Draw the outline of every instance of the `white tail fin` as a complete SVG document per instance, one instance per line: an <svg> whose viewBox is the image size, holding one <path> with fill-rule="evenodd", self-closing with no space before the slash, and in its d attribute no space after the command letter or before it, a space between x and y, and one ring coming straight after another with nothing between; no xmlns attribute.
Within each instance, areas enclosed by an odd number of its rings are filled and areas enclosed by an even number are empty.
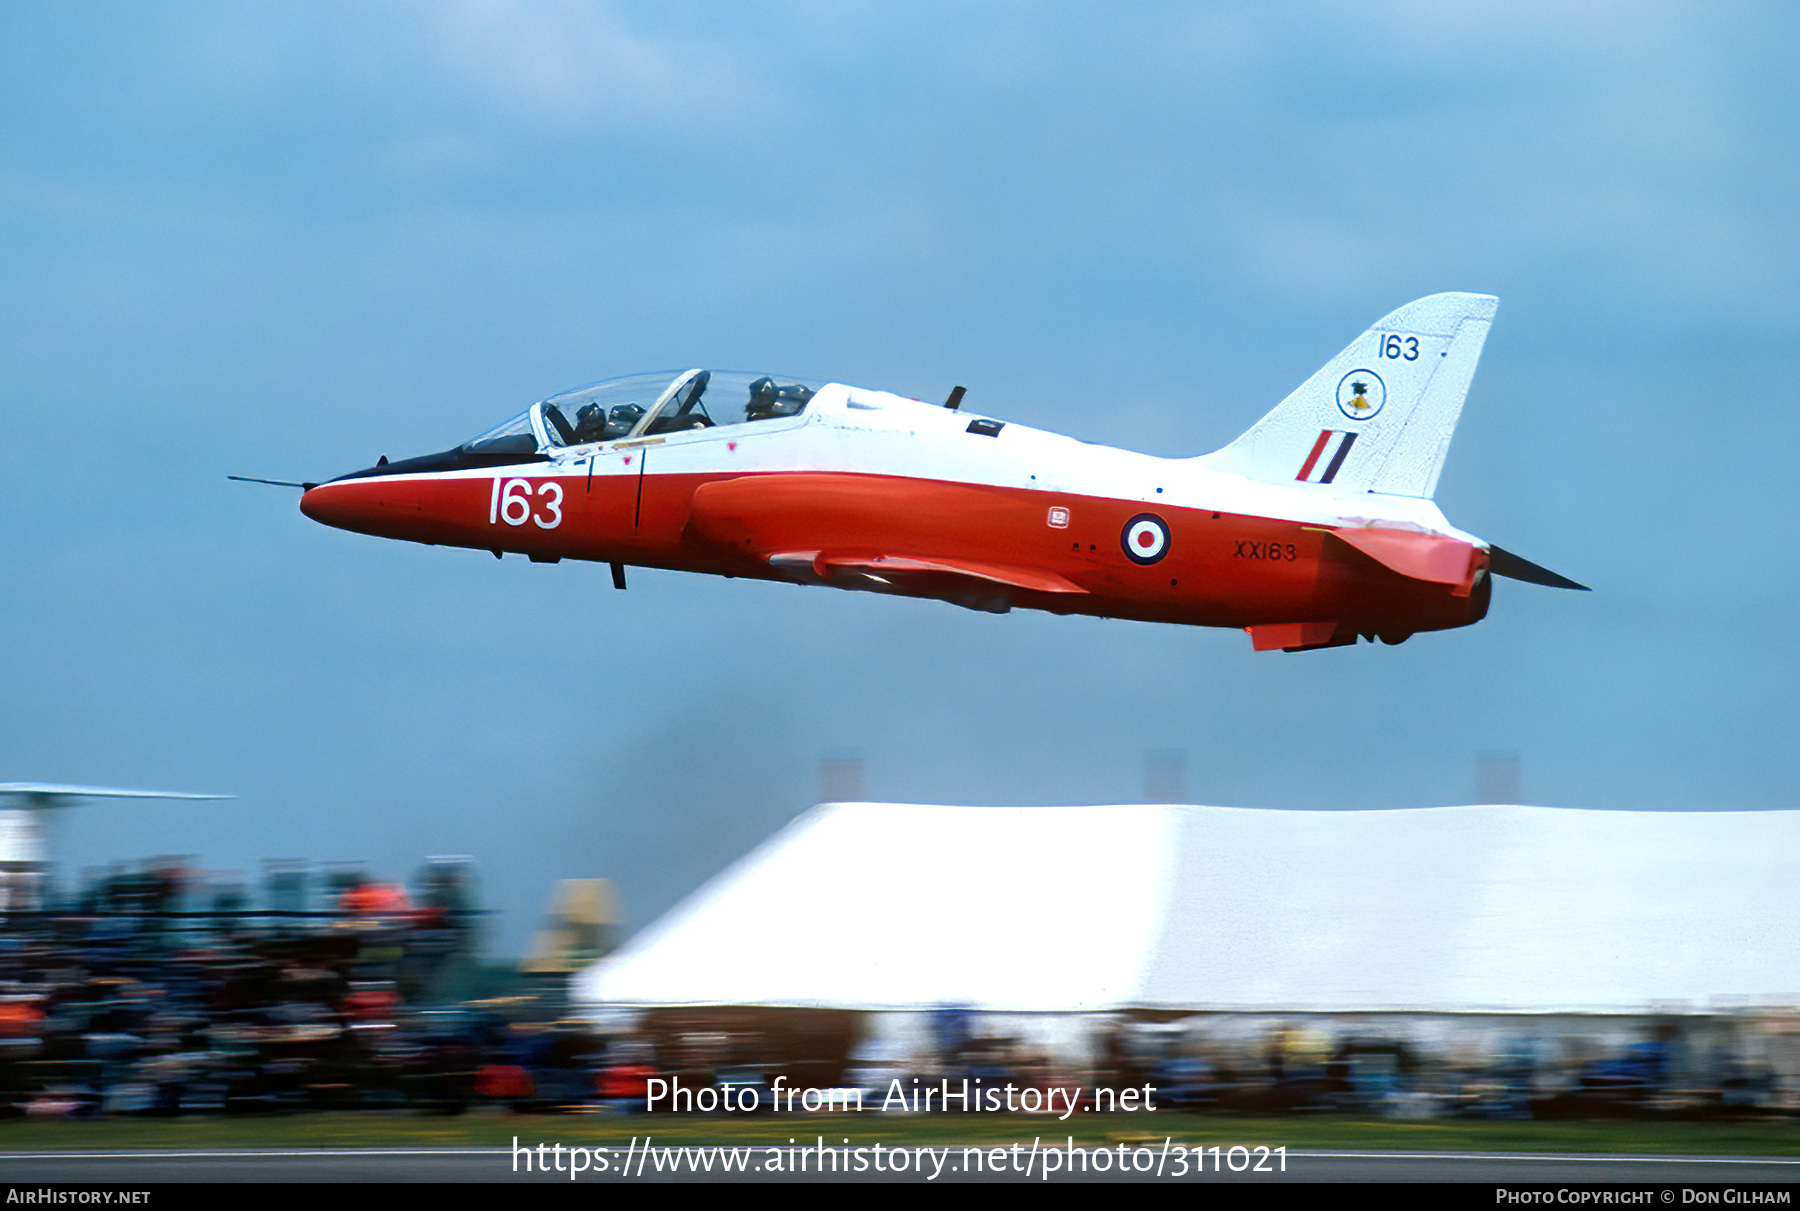
<svg viewBox="0 0 1800 1211"><path fill-rule="evenodd" d="M1416 300L1380 320L1233 443L1199 460L1210 468L1280 485L1317 484L1330 493L1369 492L1430 498L1433 493L1498 301L1490 295L1445 293Z"/></svg>

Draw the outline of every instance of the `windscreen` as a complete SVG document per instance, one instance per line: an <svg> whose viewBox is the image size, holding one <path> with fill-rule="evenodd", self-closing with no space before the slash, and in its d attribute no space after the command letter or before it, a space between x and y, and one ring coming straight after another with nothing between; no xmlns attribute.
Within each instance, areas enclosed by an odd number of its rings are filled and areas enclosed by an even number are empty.
<svg viewBox="0 0 1800 1211"><path fill-rule="evenodd" d="M487 454L534 454L537 449L537 441L530 422L529 410L463 443L462 449L470 453Z"/></svg>

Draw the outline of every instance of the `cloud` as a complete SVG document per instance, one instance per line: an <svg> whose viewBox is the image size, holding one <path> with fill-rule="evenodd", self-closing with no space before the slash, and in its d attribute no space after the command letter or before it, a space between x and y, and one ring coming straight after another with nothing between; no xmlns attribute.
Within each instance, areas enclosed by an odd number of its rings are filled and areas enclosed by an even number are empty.
<svg viewBox="0 0 1800 1211"><path fill-rule="evenodd" d="M631 19L622 5L520 3L515 0L462 0L424 10L438 62L475 90L515 112L560 125L618 125L642 122L685 124L705 120L739 120L768 102L738 48L708 37L700 30Z"/></svg>

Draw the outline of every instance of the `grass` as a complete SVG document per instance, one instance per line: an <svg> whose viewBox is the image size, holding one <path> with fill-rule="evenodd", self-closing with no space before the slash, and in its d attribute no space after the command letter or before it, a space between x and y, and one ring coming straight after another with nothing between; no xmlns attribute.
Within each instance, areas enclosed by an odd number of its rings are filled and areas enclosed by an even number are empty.
<svg viewBox="0 0 1800 1211"><path fill-rule="evenodd" d="M1172 1139L1194 1146L1262 1145L1300 1150L1369 1150L1728 1155L1800 1155L1800 1122L1770 1119L1729 1122L1565 1122L1397 1121L1329 1116L1254 1116L1166 1113L1055 1116L1011 1114L891 1115L887 1114L710 1116L517 1115L484 1108L461 1116L427 1116L398 1111L299 1113L279 1116L76 1122L14 1120L0 1124L0 1152L139 1150L191 1151L246 1148L505 1147L512 1144L621 1145L649 1135L657 1144L811 1144L822 1135L827 1144L942 1145L1064 1142L1069 1135L1083 1145Z"/></svg>

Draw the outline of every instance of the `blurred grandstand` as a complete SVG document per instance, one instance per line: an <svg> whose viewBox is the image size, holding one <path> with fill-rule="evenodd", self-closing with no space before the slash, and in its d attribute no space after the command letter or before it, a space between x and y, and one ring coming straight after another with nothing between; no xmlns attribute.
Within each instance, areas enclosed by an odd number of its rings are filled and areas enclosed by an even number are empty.
<svg viewBox="0 0 1800 1211"><path fill-rule="evenodd" d="M414 1105L454 1108L472 1097L476 1056L491 1025L455 1005L481 989L476 957L481 919L472 866L468 859L429 859L408 889L342 866L312 877L300 862L270 862L261 905L254 905L241 879L204 877L179 858L94 875L64 904L8 912L0 922L0 1113L63 1117L109 1114L171 1114L333 1106Z"/></svg>
<svg viewBox="0 0 1800 1211"><path fill-rule="evenodd" d="M1795 888L1788 876L1800 813L1606 813L1499 807L1393 812L1270 812L1170 806L1010 809L838 804L815 808L615 952L619 906L602 880L559 884L531 956L515 970L480 962L482 908L471 859L430 858L405 887L355 866L268 862L258 887L168 858L93 874L62 900L0 915L0 1114L45 1117L165 1116L365 1108L641 1111L652 1079L756 1093L765 1109L775 1088L856 1091L876 1110L896 1086L966 1080L1015 1091L1151 1087L1158 1111L1335 1111L1405 1118L1788 1116L1800 1107L1800 998L1778 991L1796 982Z"/></svg>

